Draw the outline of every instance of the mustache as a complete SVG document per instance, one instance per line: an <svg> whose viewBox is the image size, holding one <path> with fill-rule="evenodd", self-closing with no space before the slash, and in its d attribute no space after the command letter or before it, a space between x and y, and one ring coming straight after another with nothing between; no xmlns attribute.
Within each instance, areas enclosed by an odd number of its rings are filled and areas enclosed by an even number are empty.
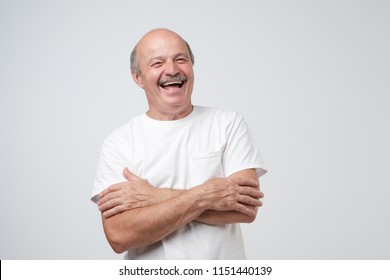
<svg viewBox="0 0 390 280"><path fill-rule="evenodd" d="M178 74L174 76L168 76L159 80L158 81L158 85L161 86L163 84L170 82L185 82L187 81L187 77L183 75Z"/></svg>

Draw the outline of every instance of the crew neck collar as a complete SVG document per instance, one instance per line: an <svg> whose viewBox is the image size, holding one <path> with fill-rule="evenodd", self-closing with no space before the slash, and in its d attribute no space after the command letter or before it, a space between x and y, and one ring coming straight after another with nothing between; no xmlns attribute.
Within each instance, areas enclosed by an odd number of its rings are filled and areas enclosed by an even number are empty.
<svg viewBox="0 0 390 280"><path fill-rule="evenodd" d="M143 115L145 120L151 123L154 123L162 125L174 125L178 124L183 123L191 119L196 113L198 109L198 107L194 105L192 106L192 111L185 117L180 119L174 120L157 120L150 117L145 113Z"/></svg>

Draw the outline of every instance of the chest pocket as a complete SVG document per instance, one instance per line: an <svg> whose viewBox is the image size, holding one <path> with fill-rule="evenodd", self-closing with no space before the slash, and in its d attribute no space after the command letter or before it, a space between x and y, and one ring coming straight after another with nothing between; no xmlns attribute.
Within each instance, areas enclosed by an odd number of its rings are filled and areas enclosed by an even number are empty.
<svg viewBox="0 0 390 280"><path fill-rule="evenodd" d="M223 169L222 164L222 151L211 151L213 152L208 152L200 154L196 154L190 155L189 162L190 171L189 169L191 185L192 187L203 183L209 179L217 177L224 177Z"/></svg>

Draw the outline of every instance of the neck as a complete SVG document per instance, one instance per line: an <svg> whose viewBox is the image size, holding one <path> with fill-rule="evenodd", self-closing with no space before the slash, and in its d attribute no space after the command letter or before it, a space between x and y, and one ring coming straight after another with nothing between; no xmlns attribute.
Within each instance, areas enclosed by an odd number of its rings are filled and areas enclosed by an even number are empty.
<svg viewBox="0 0 390 280"><path fill-rule="evenodd" d="M190 103L190 105L184 108L185 109L176 110L172 109L164 111L162 110L157 110L150 108L149 109L146 113L147 116L153 119L163 121L169 121L178 120L187 117L193 111L193 107Z"/></svg>

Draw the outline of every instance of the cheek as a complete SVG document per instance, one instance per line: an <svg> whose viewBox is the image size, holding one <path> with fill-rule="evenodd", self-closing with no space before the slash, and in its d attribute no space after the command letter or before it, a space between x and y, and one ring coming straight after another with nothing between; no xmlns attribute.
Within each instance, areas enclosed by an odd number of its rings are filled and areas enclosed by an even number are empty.
<svg viewBox="0 0 390 280"><path fill-rule="evenodd" d="M184 71L183 71L187 77L188 78L193 80L194 79L194 75L193 68L191 67L186 68L188 69L184 69Z"/></svg>
<svg viewBox="0 0 390 280"><path fill-rule="evenodd" d="M157 83L158 81L161 77L161 73L156 71L154 71L150 73L149 74L147 78L147 82L150 83L151 86L157 86Z"/></svg>

